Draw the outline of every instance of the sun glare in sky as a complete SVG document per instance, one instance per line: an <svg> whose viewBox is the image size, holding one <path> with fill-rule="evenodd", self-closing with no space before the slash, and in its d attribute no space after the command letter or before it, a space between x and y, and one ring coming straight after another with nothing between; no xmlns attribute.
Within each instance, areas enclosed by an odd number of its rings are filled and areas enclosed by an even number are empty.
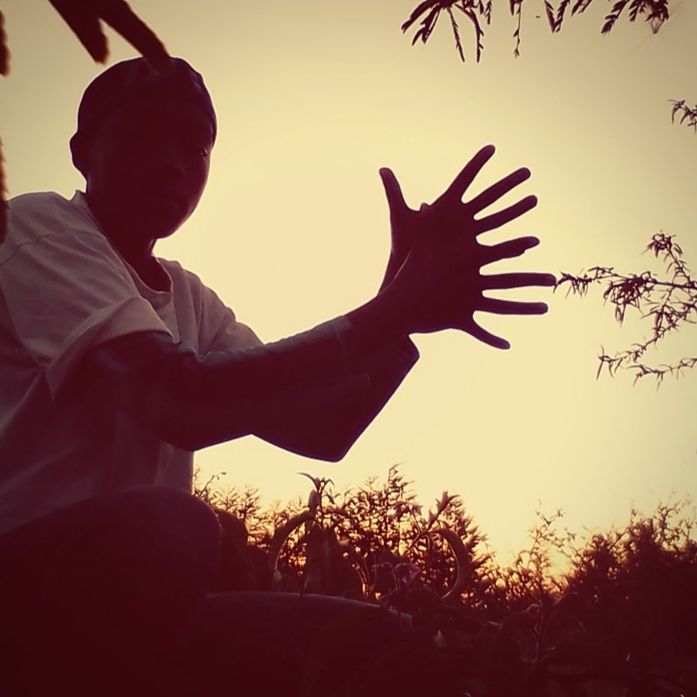
<svg viewBox="0 0 697 697"><path fill-rule="evenodd" d="M476 150L492 142L498 150L472 188L472 195L520 166L530 166L534 176L504 199L503 205L535 192L539 207L503 229L485 234L487 243L532 233L543 243L519 258L488 269L576 273L597 263L633 272L652 267L651 257L641 254L654 232L676 235L690 266L697 266L697 134L670 121L670 98L695 102L697 8L690 2L676 3L676 16L654 35L647 24L621 21L610 36L600 37L604 3L567 23L559 35L549 35L541 3L526 2L520 59L513 56L513 22L504 3L496 3L493 25L485 30L483 61L476 63L469 25L461 24L467 62L460 63L448 22L439 24L427 46L412 46L399 27L417 3L404 0L331 3L308 0L239 3L133 0L132 7L155 29L172 54L187 58L204 76L218 111L219 130L208 188L195 215L156 251L197 273L264 341L289 336L369 301L380 284L389 249L389 221L378 169L392 167L412 207L437 197ZM650 333L648 321L631 316L620 329L597 290L583 300L546 289L503 291L497 297L549 302L546 317L478 316L481 325L511 341L511 351L497 351L455 331L414 338L422 357L396 395L340 464L311 462L250 437L207 449L196 456L203 478L224 471L223 486L257 485L266 502L306 495L308 482L298 471L331 477L339 489L357 484L399 462L426 508L443 489L457 493L503 562L524 544L536 509L566 511L566 524L577 532L626 522L632 504L650 513L658 502L697 494L697 372L666 381L658 391L650 377L633 386L630 373L594 379L601 345L613 353ZM3 2L13 71L2 83L1 133L4 141L10 195L52 189L68 197L84 183L71 164L68 147L82 90L99 71L48 3ZM684 330L649 359L662 363L677 355L694 355L696 333ZM135 55L133 49L110 31L111 62Z"/></svg>

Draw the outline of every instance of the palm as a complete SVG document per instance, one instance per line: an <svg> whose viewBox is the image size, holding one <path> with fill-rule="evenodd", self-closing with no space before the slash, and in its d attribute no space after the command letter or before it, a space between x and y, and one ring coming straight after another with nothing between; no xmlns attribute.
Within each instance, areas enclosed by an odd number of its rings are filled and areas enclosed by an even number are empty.
<svg viewBox="0 0 697 697"><path fill-rule="evenodd" d="M457 289L460 301L461 317L458 327L486 343L499 348L508 348L508 342L490 333L475 322L473 316L474 312L481 311L499 314L542 314L547 308L543 303L519 302L486 297L484 293L489 290L514 288L528 286L553 286L556 280L553 275L541 273L511 273L486 275L481 272L482 267L499 260L518 256L539 243L536 237L521 237L490 246L480 243L477 238L483 233L502 226L533 208L537 202L536 196L529 196L495 213L481 217L475 217L529 177L531 173L525 168L519 169L488 188L467 202L463 202L462 198L478 173L494 153L493 145L479 151L463 169L444 193L430 205L423 204L419 211L408 208L395 175L387 167L380 171L389 204L392 235L392 253L383 287L389 285L399 271L419 235L433 234L461 256L459 268L465 270L457 280Z"/></svg>

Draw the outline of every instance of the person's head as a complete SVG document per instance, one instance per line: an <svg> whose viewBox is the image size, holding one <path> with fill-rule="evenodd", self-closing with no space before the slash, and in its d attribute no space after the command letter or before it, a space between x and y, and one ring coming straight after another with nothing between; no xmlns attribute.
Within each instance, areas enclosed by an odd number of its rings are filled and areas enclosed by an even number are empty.
<svg viewBox="0 0 697 697"><path fill-rule="evenodd" d="M212 101L201 76L184 59L172 58L167 72L158 72L141 57L116 64L98 76L86 89L79 108L77 130L70 143L73 162L85 178L88 201L101 222L140 238L154 239L167 236L176 230L194 210L204 190L210 165L210 154L217 132L217 123Z"/></svg>

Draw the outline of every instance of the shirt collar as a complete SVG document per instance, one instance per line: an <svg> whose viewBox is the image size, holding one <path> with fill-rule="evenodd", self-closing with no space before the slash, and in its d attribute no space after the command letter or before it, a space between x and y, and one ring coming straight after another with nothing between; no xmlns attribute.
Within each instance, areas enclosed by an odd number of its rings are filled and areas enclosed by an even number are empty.
<svg viewBox="0 0 697 697"><path fill-rule="evenodd" d="M168 289L163 291L154 289L147 285L128 261L124 258L116 247L111 242L108 237L104 232L89 206L85 193L76 189L70 202L90 221L92 227L108 241L110 245L129 272L133 278L141 294L156 305L160 305L167 302L171 296L172 288L172 279L170 274L159 258L153 257L156 263L164 272L167 279Z"/></svg>

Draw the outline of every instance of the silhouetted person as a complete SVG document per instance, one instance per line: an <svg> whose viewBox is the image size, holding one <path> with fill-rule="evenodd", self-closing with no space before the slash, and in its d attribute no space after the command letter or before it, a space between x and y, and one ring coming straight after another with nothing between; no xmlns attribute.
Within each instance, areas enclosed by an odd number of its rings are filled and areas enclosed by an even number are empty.
<svg viewBox="0 0 697 697"><path fill-rule="evenodd" d="M200 614L217 562L219 528L212 511L191 496L193 451L250 434L309 457L338 462L385 404L419 356L408 335L456 328L498 348L508 345L473 322L474 311L539 315L545 304L489 299L483 290L554 284L552 275L531 273L480 274L482 265L520 255L539 241L527 236L487 247L475 237L519 216L537 204L532 195L494 214L473 218L530 175L522 168L463 204L462 195L493 152L492 146L478 152L439 199L417 212L407 207L392 171L381 170L392 218L392 252L379 294L360 307L304 333L266 345L199 278L176 262L154 257L155 242L174 233L194 211L206 184L217 125L213 104L200 75L181 59L173 59L166 70L157 73L141 58L113 65L88 86L79 108L77 130L70 143L73 161L85 178L86 189L67 200L55 193L32 193L10 201L8 238L0 248L0 596L7 675L14 675L16 694L40 692L42 683L71 686L72 694L133 694L185 638L189 628Z"/></svg>

